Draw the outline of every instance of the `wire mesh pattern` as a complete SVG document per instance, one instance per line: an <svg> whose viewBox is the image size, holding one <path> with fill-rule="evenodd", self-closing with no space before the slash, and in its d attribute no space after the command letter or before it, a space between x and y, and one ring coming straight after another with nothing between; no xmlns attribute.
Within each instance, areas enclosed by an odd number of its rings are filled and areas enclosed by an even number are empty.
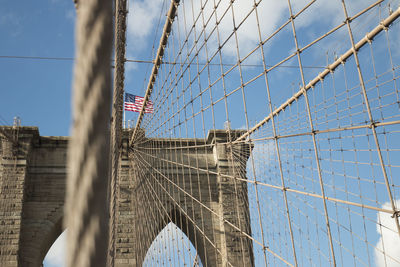
<svg viewBox="0 0 400 267"><path fill-rule="evenodd" d="M133 176L143 184L134 197L152 199L157 208L149 208L143 216L151 221L155 218L165 222L158 227L145 227L139 232L155 237L166 227L154 242L143 247L145 266L208 266L208 262L201 262L198 252L206 242L210 248L206 254L220 256L223 266L347 266L400 266L400 228L399 224L400 190L400 81L400 5L400 1L328 0L267 1L263 0L184 0L175 3L176 13L172 25L155 80L151 80L146 94L154 104L154 113L144 115L136 126L136 134L133 138L131 161L137 171ZM209 223L219 221L241 233L239 253L251 244L252 254L250 263L227 257L215 240L204 234ZM227 161L232 168L226 172L209 167L212 158L205 157L205 164L188 157L218 147L215 143L207 143L207 138L218 130L226 131L228 138L219 143L226 146ZM221 215L212 204L213 181L216 175L234 183L230 189L237 195L231 202L238 218ZM181 232L184 224L170 224L178 220L161 205L165 201L173 202L175 214L185 215L198 235L188 238ZM173 147L154 142L154 138L175 142ZM247 207L247 215L241 217L243 205ZM250 228L243 219L249 218ZM168 200L158 199L167 196Z"/></svg>

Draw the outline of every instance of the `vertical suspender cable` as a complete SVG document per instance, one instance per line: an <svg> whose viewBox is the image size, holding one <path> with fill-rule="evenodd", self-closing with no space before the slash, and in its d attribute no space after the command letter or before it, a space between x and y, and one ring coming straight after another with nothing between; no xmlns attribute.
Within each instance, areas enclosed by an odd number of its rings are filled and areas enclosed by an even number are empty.
<svg viewBox="0 0 400 267"><path fill-rule="evenodd" d="M75 1L77 8L76 45L76 60L74 72L73 97L73 125L68 150L68 170L66 200L66 225L68 229L67 256L67 266L71 267L90 266L106 266L108 239L109 202L107 195L109 188L109 151L110 147L109 136L110 109L111 99L111 79L110 62L112 43L112 10L111 1L103 0L86 0L84 1Z"/></svg>
<svg viewBox="0 0 400 267"><path fill-rule="evenodd" d="M129 145L132 145L138 133L141 122L143 118L145 112L145 108L150 98L153 88L158 72L158 70L161 64L164 53L164 51L168 41L168 38L172 28L172 24L175 17L177 8L180 0L171 0L171 4L168 12L166 21L164 25L162 36L161 38L152 70L152 72L149 79L148 84L144 98L143 105L138 117L137 122L130 140Z"/></svg>
<svg viewBox="0 0 400 267"><path fill-rule="evenodd" d="M124 84L124 69L125 57L126 35L126 30L127 0L115 0L115 46L114 50L115 56L113 103L112 108L111 137L111 181L110 204L110 234L109 249L108 266L113 267L115 258L115 244L117 219L118 201L118 178L120 146L121 146L121 137L123 98Z"/></svg>

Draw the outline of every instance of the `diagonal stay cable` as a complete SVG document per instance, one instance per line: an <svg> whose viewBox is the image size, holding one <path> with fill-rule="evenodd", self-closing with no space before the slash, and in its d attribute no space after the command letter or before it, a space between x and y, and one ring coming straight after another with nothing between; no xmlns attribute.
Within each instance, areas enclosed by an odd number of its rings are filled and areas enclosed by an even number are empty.
<svg viewBox="0 0 400 267"><path fill-rule="evenodd" d="M132 136L130 140L130 146L134 142L143 118L145 112L145 108L150 98L159 68L160 67L165 48L168 40L169 34L172 28L172 23L175 17L178 4L179 4L179 0L172 0L165 24L163 29L163 33L161 38L154 65L153 66L152 73L149 80L142 107L137 120L136 127L134 128Z"/></svg>
<svg viewBox="0 0 400 267"><path fill-rule="evenodd" d="M262 120L232 143L236 143L246 139L248 136L257 130L270 120L272 116L275 116L288 107L292 103L302 96L304 91L307 91L312 88L329 74L342 64L358 50L366 44L377 35L393 23L400 15L400 8L399 8L385 19L357 43L353 47L349 49L341 56L331 64L327 66L325 70L319 74L304 87L303 87L285 102L277 108L269 115Z"/></svg>
<svg viewBox="0 0 400 267"><path fill-rule="evenodd" d="M204 232L196 223L187 213L176 201L170 194L162 184L154 177L154 173L152 172L151 171L151 176L158 184L164 191L168 196L180 210L186 217L197 229L214 248L221 254L223 253L216 247L216 246L207 236ZM144 159L143 158L141 162L146 163L148 166L145 167L149 167L162 176L168 180L168 182L173 184L174 185L184 193L188 195L197 202L205 208L216 215L216 216L220 217L219 215L214 212L209 208L202 203L200 202L184 190L182 189L174 183L158 170ZM165 207L163 207L162 202L159 198L159 197L156 193L154 188L150 185L152 190L158 201L165 210ZM228 260L229 266L234 266L229 262ZM138 157L137 153L135 157Z"/></svg>
<svg viewBox="0 0 400 267"><path fill-rule="evenodd" d="M246 182L253 184L257 183L259 185L265 186L271 188L280 190L284 190L288 192L291 192L308 196L322 199L324 198L329 201L341 203L346 204L353 206L365 208L372 210L385 212L386 213L393 214L393 210L381 208L376 207L358 203L344 200L326 196L324 197L318 194L292 189L287 187L283 188L282 187L258 181L256 182L247 179L231 176L233 175L223 174L205 169L199 168L185 164L172 161L154 156L150 154L144 152L140 150L135 150L135 151L165 162L184 167L215 175L219 175L226 178L233 179Z"/></svg>
<svg viewBox="0 0 400 267"><path fill-rule="evenodd" d="M268 247L263 246L263 244L259 241L247 233L243 231L235 225L230 222L222 217L217 213L203 203L202 203L190 194L183 189L177 185L167 177L160 171L156 169L149 163L148 162L149 167L166 179L169 183L173 183L172 184L186 195L187 195L196 202L206 209L219 218L225 223L226 223L254 242L262 247L268 251L273 255L285 263L290 266L294 266L292 264L288 262ZM138 150L137 150L136 152L142 152ZM172 198L173 202L175 200L170 196ZM171 162L169 163L173 163L175 162ZM197 228L199 228L198 225ZM198 230L201 231L201 229Z"/></svg>
<svg viewBox="0 0 400 267"><path fill-rule="evenodd" d="M144 179L145 183L144 183L152 193L153 194L144 194L148 199L151 195L154 201L160 205L154 205L157 207L159 214L163 214L167 216L170 222L174 222L171 216L163 204L154 188L149 182L147 179ZM130 162L135 161L139 163L140 164L144 162L145 161L140 161L139 159L135 154L136 160L131 157L130 158ZM145 176L144 169L145 168L138 168L138 170L143 174L141 175ZM155 213L151 208L150 211L152 214L153 220L155 217ZM167 225L168 221L166 221L164 217L162 217L162 221ZM189 246L188 248L186 244L184 244L187 250L189 250ZM180 253L179 251L178 249L178 253Z"/></svg>

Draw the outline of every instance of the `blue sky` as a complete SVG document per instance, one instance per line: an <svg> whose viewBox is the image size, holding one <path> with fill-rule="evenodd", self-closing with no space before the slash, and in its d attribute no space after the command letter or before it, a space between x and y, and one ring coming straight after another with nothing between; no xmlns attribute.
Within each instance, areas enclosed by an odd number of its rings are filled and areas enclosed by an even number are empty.
<svg viewBox="0 0 400 267"><path fill-rule="evenodd" d="M75 8L72 0L43 0L39 1L21 0L16 1L0 0L1 7L0 12L0 56L45 57L67 58L64 60L46 60L32 59L0 58L0 124L12 124L14 116L19 116L23 126L38 126L41 135L50 136L64 136L69 135L71 116L70 112L71 86L73 72L73 60L67 60L74 57L74 36ZM133 63L127 63L128 72L136 74L127 77L128 91L137 94L143 93L143 89L138 93L138 86L143 87L142 69L146 66L133 66ZM152 58L148 52L144 58L143 53L147 46L134 49L142 54L140 59L146 59ZM137 55L128 50L128 56ZM133 118L134 114L128 114L127 119ZM148 33L141 36L147 38Z"/></svg>
<svg viewBox="0 0 400 267"><path fill-rule="evenodd" d="M13 121L13 116L19 116L24 126L38 126L42 135L68 135L70 120L70 109L71 83L73 60L45 60L0 58L0 118L9 124ZM73 2L52 0L44 1L12 1L2 0L0 14L0 35L2 36L0 44L0 56L56 57L74 58L74 22L75 14Z"/></svg>

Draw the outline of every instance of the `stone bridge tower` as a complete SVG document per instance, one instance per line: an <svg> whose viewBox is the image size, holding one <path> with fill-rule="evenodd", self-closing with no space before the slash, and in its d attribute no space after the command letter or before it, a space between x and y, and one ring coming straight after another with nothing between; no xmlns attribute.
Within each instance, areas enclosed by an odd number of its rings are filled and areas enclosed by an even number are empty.
<svg viewBox="0 0 400 267"><path fill-rule="evenodd" d="M254 261L251 241L245 234L251 235L247 188L247 183L239 180L245 178L246 162L252 145L243 143L230 148L226 143L228 136L226 131L214 130L209 132L207 140L201 139L160 139L144 138L141 143L145 146L135 149L143 149L156 146L160 148L156 154L136 153L128 153L128 139L130 132L126 131L123 139L124 153L121 154L115 266L141 266L149 247L160 231L170 222L175 223L188 237L195 246L203 265L212 266L226 266L228 262L235 266L254 266ZM66 171L67 137L50 137L40 136L37 127L11 127L1 126L0 137L0 266L41 266L44 258L51 246L64 229L63 224ZM202 199L201 203L189 200L184 190L166 188L166 177L179 188L184 188L191 192L192 199ZM163 210L164 214L155 220L149 217L155 211ZM233 160L230 153L232 149L239 152L241 159ZM232 130L228 138L235 139L241 132ZM184 144L185 150L172 149ZM199 169L207 169L208 172L199 173ZM155 192L149 192L149 183ZM3 138L1 132L5 133L9 138Z"/></svg>

